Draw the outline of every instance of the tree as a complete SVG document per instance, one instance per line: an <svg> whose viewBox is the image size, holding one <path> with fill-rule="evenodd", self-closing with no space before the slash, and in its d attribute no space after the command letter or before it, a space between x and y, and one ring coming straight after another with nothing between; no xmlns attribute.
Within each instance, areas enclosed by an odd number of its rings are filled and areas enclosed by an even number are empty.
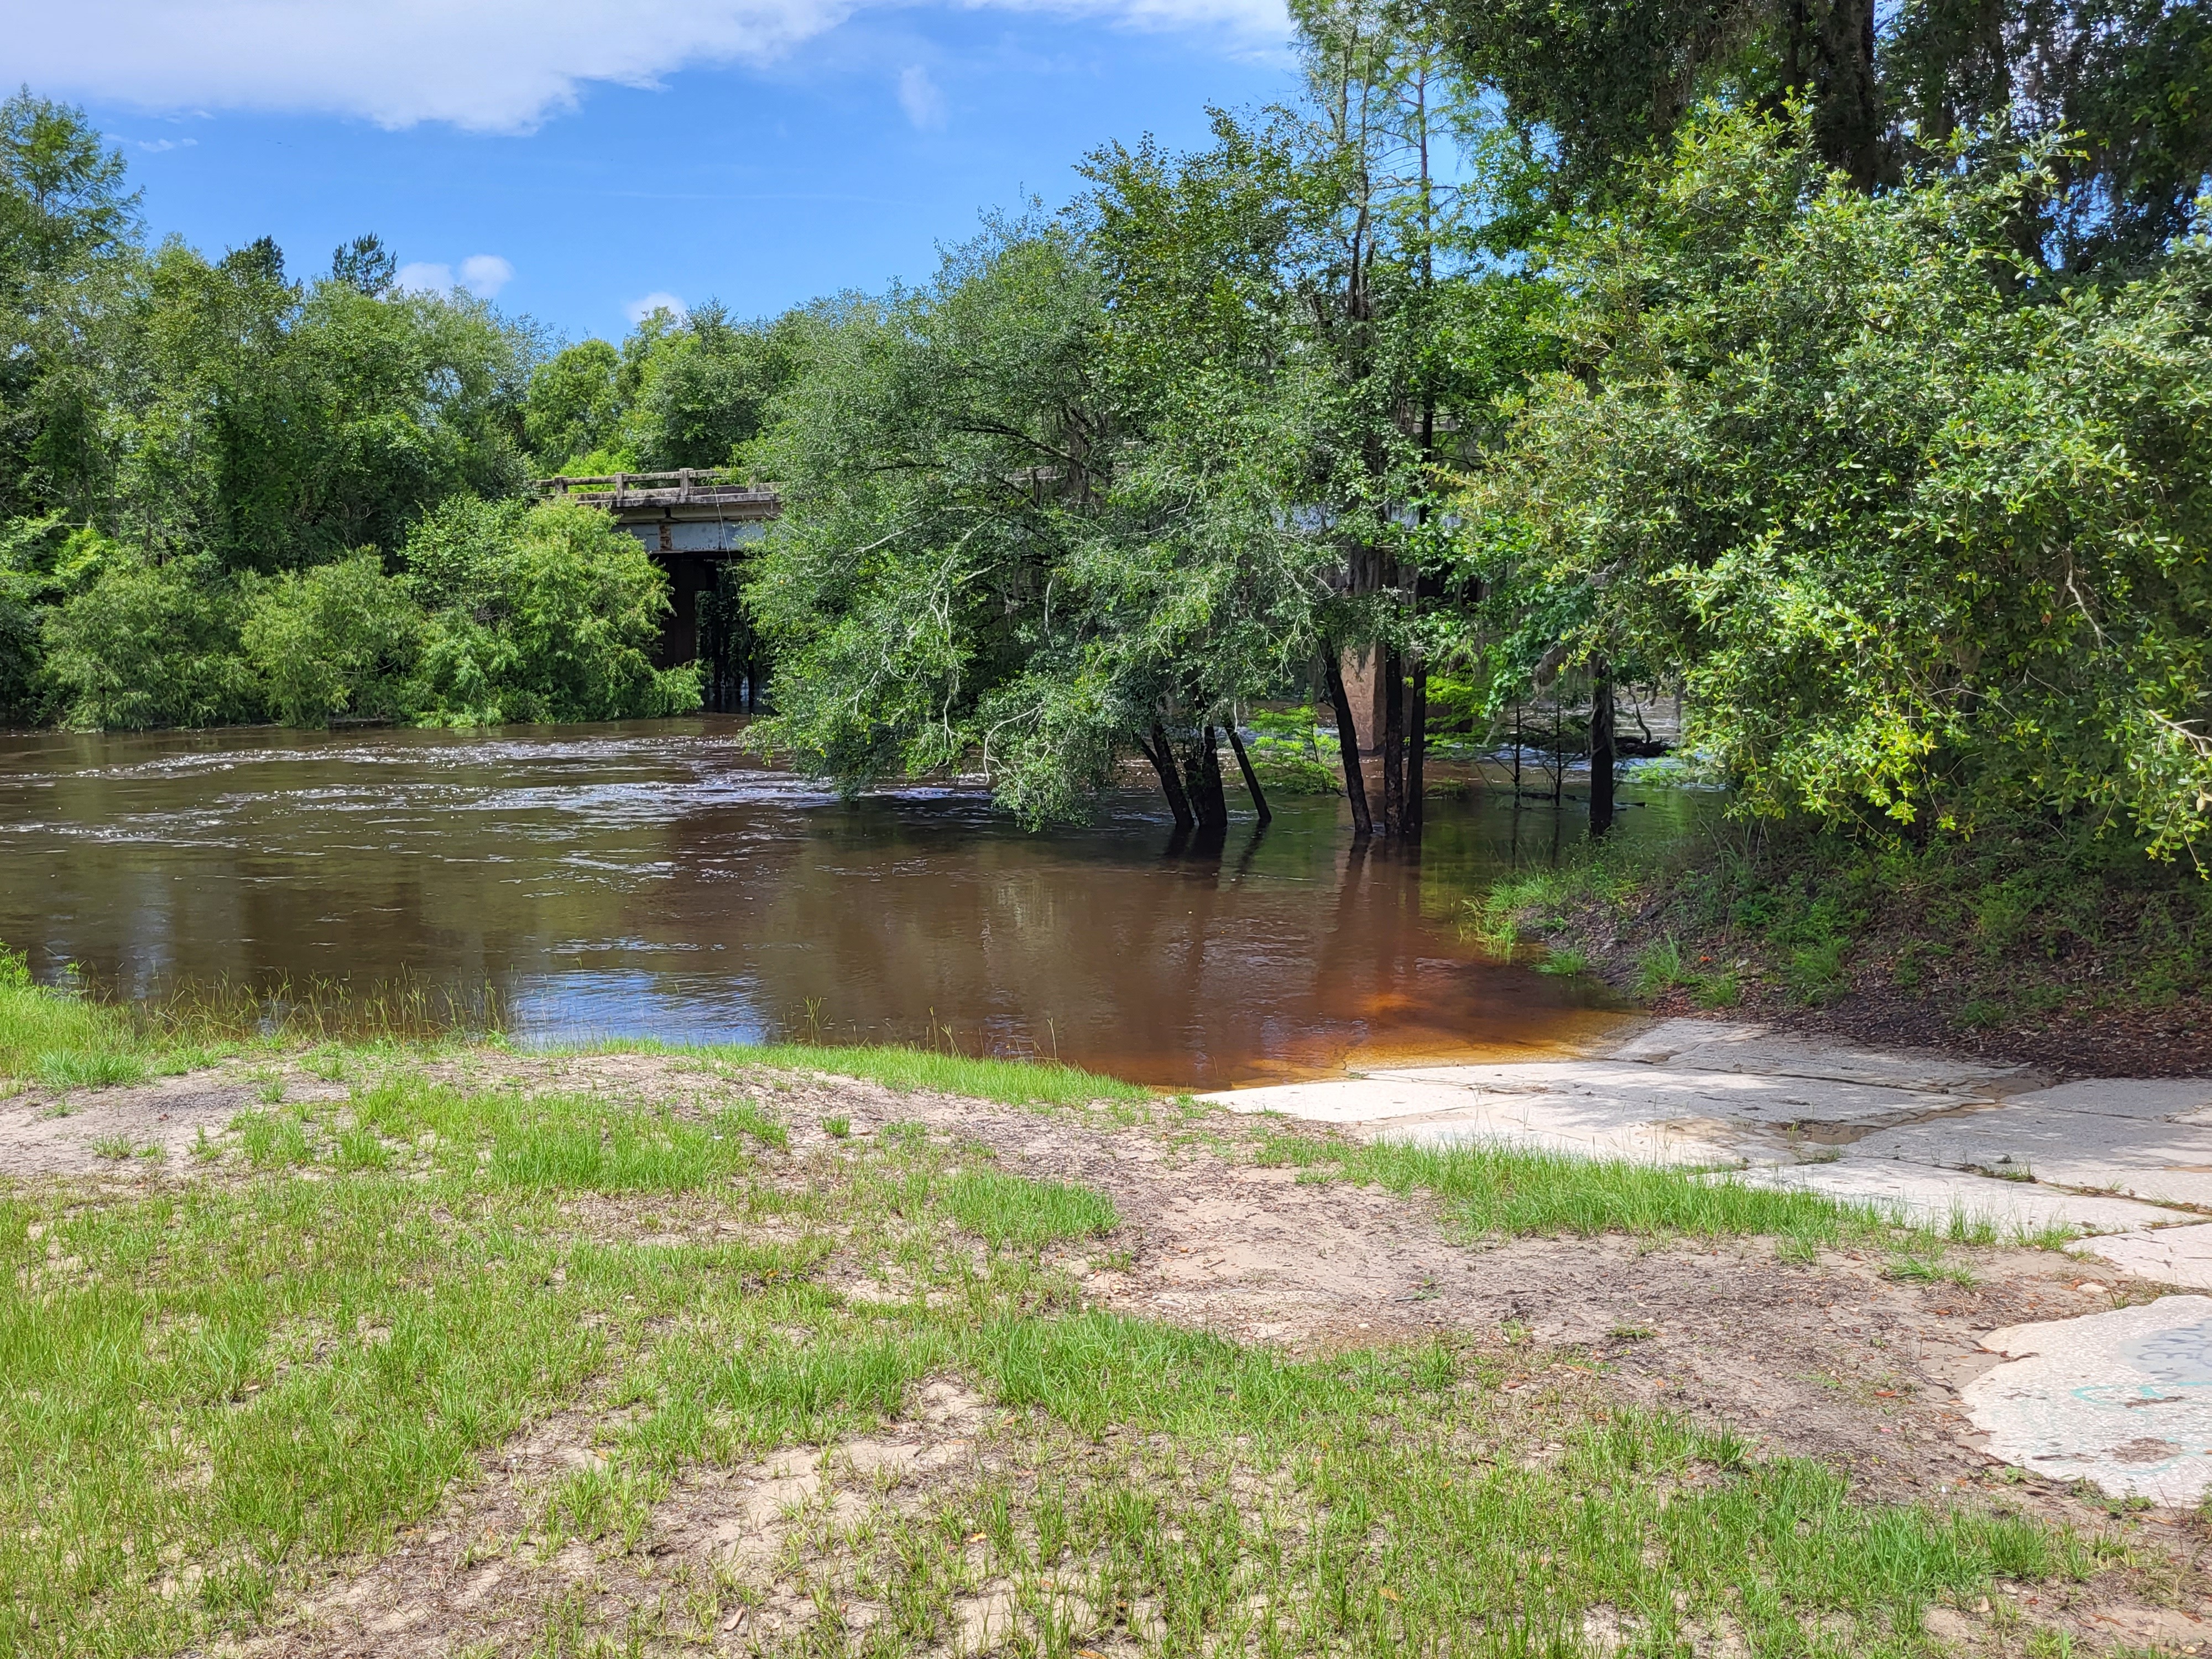
<svg viewBox="0 0 2212 1659"><path fill-rule="evenodd" d="M853 305L823 330L754 457L783 485L787 507L747 594L777 650L774 718L762 726L763 742L846 787L974 763L989 776L1000 801L1030 823L1078 817L1132 750L1148 760L1178 821L1217 830L1228 817L1214 735L1235 706L1310 650L1309 617L1319 574L1265 459L1277 445L1254 404L1206 394L1239 371L1210 354L1237 333L1236 300L1203 283L1180 289L1180 319L1202 329L1171 344L1175 322L1148 309L1115 258L1162 225L1139 212L1100 226L1096 253L1069 226L1000 225L951 256L931 288Z"/></svg>
<svg viewBox="0 0 2212 1659"><path fill-rule="evenodd" d="M2137 279L2051 276L2011 241L2021 194L2049 188L2034 176L1933 172L1870 198L1819 167L1797 131L1755 116L1706 112L1687 125L1637 198L1579 221L1558 250L1554 275L1569 299L1558 320L1572 372L1540 379L1468 495L1468 556L1528 616L1542 616L1571 663L1632 647L1680 673L1699 741L1736 781L1743 811L1812 815L1923 834L2009 812L2088 811L2131 823L2154 853L2194 847L2212 804L2211 424L2203 416L2212 363L2212 257L2195 241Z"/></svg>
<svg viewBox="0 0 2212 1659"><path fill-rule="evenodd" d="M1650 0L1629 6L1585 0L1437 0L1459 64L1472 81L1497 89L1515 126L1546 135L1559 157L1555 200L1563 208L1607 196L1635 159L1664 148L1683 121L1709 98L1772 116L1801 108L1815 155L1863 191L1901 182L1914 167L1943 159L1961 134L1984 145L1993 162L2037 152L2044 191L2015 201L2014 247L2055 268L2153 257L2184 230L2212 163L2212 16L2192 0L1912 0L1892 11L1868 0Z"/></svg>
<svg viewBox="0 0 2212 1659"><path fill-rule="evenodd" d="M395 288L398 259L373 232L357 237L334 251L329 280L343 284L372 298L383 298Z"/></svg>
<svg viewBox="0 0 2212 1659"><path fill-rule="evenodd" d="M418 521L404 544L402 587L424 613L416 703L426 720L458 725L611 720L689 713L700 706L699 676L693 664L655 671L647 658L669 605L666 574L603 512L575 501L489 501L460 495L441 504Z"/></svg>
<svg viewBox="0 0 2212 1659"><path fill-rule="evenodd" d="M605 341L592 338L565 349L531 370L524 416L525 440L538 467L546 472L565 472L595 453L614 451L623 445L627 404L622 383L623 358L615 347Z"/></svg>
<svg viewBox="0 0 2212 1659"><path fill-rule="evenodd" d="M628 441L641 467L655 470L730 465L738 450L763 430L773 399L789 383L808 323L799 313L752 325L736 323L720 306L708 302L678 319L662 313L647 319L624 345L621 391Z"/></svg>

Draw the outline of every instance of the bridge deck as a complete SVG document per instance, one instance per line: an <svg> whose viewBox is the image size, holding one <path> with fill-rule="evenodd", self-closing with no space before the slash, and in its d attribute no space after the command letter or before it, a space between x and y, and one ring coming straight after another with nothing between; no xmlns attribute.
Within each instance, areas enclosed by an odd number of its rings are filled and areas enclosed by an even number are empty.
<svg viewBox="0 0 2212 1659"><path fill-rule="evenodd" d="M678 471L578 477L558 476L536 481L534 487L545 495L573 498L622 514L635 513L656 516L662 510L682 507L715 509L720 517L762 520L776 517L781 505L775 490L737 481L712 471L685 469Z"/></svg>

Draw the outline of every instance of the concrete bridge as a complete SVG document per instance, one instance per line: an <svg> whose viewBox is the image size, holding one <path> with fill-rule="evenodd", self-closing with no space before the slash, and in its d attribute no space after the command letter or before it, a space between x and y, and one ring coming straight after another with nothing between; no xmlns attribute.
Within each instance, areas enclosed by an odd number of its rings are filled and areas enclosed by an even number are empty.
<svg viewBox="0 0 2212 1659"><path fill-rule="evenodd" d="M659 667L700 659L700 598L716 591L721 566L742 557L748 544L759 540L781 509L775 492L710 468L580 477L559 476L536 481L534 488L546 499L571 498L610 511L621 528L638 539L669 574L673 611L665 623L655 661ZM740 666L737 672L748 681L751 675ZM719 704L710 688L709 706Z"/></svg>

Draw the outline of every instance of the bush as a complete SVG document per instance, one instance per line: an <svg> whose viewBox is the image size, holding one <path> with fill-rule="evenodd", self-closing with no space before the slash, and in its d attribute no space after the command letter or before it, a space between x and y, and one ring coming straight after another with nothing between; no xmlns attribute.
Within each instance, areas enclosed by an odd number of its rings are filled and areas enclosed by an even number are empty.
<svg viewBox="0 0 2212 1659"><path fill-rule="evenodd" d="M281 722L295 726L325 726L339 714L392 719L412 712L414 695L409 682L420 647L422 617L401 584L385 576L377 554L365 550L343 561L254 584L241 634L245 653L264 680L268 702Z"/></svg>
<svg viewBox="0 0 2212 1659"><path fill-rule="evenodd" d="M259 687L239 643L240 601L235 586L204 556L155 563L110 544L102 544L90 555L91 578L44 620L47 677L58 695L65 724L87 728L196 726L254 719L261 711Z"/></svg>
<svg viewBox="0 0 2212 1659"><path fill-rule="evenodd" d="M404 551L407 589L428 613L422 653L421 696L424 717L452 724L611 720L690 712L701 706L700 680L696 665L655 672L647 654L669 609L666 579L638 543L596 508L569 501L531 504L459 498L426 516L410 535Z"/></svg>

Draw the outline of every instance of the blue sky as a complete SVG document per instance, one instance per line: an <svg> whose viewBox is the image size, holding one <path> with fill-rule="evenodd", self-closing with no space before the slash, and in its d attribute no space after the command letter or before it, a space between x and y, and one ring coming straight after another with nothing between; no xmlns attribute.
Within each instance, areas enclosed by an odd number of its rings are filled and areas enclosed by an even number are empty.
<svg viewBox="0 0 2212 1659"><path fill-rule="evenodd" d="M1287 94L1292 83L1277 0L1129 0L1066 11L1012 4L856 6L835 0L88 0L49 28L35 22L0 41L0 77L82 103L128 155L152 234L178 234L212 252L271 234L297 276L325 269L333 246L366 229L379 233L419 282L465 281L567 337L620 336L641 301L720 299L743 315L768 313L820 293L927 276L938 246L970 234L983 208L1016 206L1030 192L1056 204L1075 186L1071 164L1096 144L1152 133L1172 145L1200 142L1209 101L1240 108Z"/></svg>

